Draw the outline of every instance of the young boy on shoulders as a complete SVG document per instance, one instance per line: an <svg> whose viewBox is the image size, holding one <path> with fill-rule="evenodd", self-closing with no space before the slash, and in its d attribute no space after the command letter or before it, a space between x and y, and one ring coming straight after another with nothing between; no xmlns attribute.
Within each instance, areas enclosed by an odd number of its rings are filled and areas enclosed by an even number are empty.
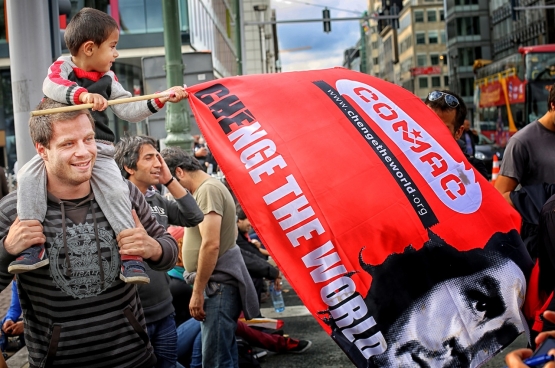
<svg viewBox="0 0 555 368"><path fill-rule="evenodd" d="M74 105L92 102L93 106L91 113L95 121L95 137L98 151L96 163L80 163L78 157L73 158L73 169L79 171L79 165L94 164L91 186L96 199L116 235L125 229L135 228L127 184L123 180L119 169L113 158L115 136L109 126L109 120L105 110L108 106L108 100L130 97L132 95L121 86L111 68L115 60L119 55L116 49L119 38L119 29L115 20L104 12L90 8L82 8L72 19L65 30L64 39L72 56L62 56L51 65L43 84L43 91L46 96L59 102ZM43 159L37 155L18 172L18 195L17 210L20 220L44 220L47 208L46 175ZM166 91L167 97L110 106L114 113L122 119L132 122L140 121L161 109L167 101L178 102L188 96L183 87L172 87ZM50 264L43 244L37 244L19 255L9 266L8 271L15 274L30 271ZM122 256L121 279L129 283L146 283L150 281L140 257Z"/></svg>

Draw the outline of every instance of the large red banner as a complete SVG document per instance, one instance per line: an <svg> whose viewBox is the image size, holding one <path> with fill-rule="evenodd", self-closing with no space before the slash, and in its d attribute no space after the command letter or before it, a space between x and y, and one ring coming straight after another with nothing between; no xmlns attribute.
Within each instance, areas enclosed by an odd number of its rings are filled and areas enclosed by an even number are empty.
<svg viewBox="0 0 555 368"><path fill-rule="evenodd" d="M493 187L473 169L441 120L417 97L400 87L370 76L340 68L315 71L247 76L221 79L189 87L190 102L199 126L233 190L258 234L308 309L358 367L422 366L431 367L476 367L511 342L524 330L519 310L523 302L531 262L517 232L521 219Z"/></svg>

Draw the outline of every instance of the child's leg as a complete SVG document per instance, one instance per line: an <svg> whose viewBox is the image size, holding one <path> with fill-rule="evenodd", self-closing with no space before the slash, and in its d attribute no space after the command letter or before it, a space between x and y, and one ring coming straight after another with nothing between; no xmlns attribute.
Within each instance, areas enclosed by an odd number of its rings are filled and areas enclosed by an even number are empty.
<svg viewBox="0 0 555 368"><path fill-rule="evenodd" d="M124 180L118 167L113 158L114 152L114 146L101 143L97 143L97 158L93 170L91 181L91 185L97 202L116 235L126 229L133 229L135 225L132 215L131 202L129 198L129 188ZM150 281L142 262L142 258L138 256L122 256L122 271L119 277L126 282L131 283L147 283Z"/></svg>
<svg viewBox="0 0 555 368"><path fill-rule="evenodd" d="M46 174L44 160L38 155L36 155L18 171L17 210L18 217L21 221L28 220L37 220L43 223L47 209ZM7 270L13 274L25 272L39 268L48 264L49 260L44 248L44 244L37 244L22 252L15 261L11 262Z"/></svg>

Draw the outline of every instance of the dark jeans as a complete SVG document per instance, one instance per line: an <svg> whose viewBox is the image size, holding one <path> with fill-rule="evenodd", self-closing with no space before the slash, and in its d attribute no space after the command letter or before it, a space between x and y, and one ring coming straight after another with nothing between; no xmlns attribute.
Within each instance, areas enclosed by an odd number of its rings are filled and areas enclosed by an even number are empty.
<svg viewBox="0 0 555 368"><path fill-rule="evenodd" d="M173 313L168 316L156 322L147 324L147 330L149 338L154 349L154 352L157 359L156 368L175 368L177 360L177 335L175 321L175 314Z"/></svg>

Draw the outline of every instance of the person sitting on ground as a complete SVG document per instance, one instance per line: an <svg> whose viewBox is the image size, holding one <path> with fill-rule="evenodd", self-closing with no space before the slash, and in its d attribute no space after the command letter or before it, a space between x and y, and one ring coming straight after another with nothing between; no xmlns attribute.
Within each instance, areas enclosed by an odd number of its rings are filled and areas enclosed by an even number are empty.
<svg viewBox="0 0 555 368"><path fill-rule="evenodd" d="M5 352L9 345L9 337L16 337L18 341L18 349L22 348L25 344L24 333L24 325L22 317L22 312L17 287L17 281L14 279L12 283L12 294L9 308L5 316L2 320L2 335L0 339L0 345L2 352Z"/></svg>
<svg viewBox="0 0 555 368"><path fill-rule="evenodd" d="M115 134L110 129L108 116L105 111L109 100L131 97L130 93L124 89L110 69L118 55L116 48L119 38L119 26L113 18L104 12L90 8L84 8L73 16L64 33L64 39L72 56L62 56L51 65L43 84L43 91L46 96L56 101L73 105L93 103L92 113L95 123L95 138L98 149L98 155L91 183L95 197L114 231L118 234L124 230L134 228L128 189L113 159ZM36 220L43 222L47 211L46 180L45 166L42 158L37 155L20 169L18 179L19 188L18 215L21 220ZM173 87L166 91L167 97L112 106L114 113L121 118L133 122L138 122L158 111L163 107L166 101L177 102L187 96L183 87ZM9 267L8 272L15 274L29 271L48 265L49 259L43 244L37 244L23 252ZM123 254L120 277L125 282L142 284L150 281L141 258Z"/></svg>

